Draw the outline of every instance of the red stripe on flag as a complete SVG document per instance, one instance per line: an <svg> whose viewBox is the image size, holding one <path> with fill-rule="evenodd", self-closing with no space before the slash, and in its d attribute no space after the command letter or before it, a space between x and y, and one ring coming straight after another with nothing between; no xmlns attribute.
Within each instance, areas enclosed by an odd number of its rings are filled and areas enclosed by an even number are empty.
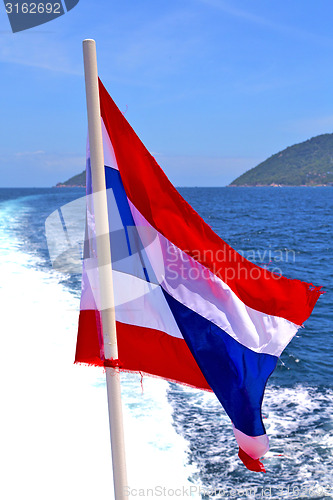
<svg viewBox="0 0 333 500"><path fill-rule="evenodd" d="M226 283L247 306L267 314L282 317L300 326L308 318L320 294L320 287L312 287L307 283L278 276L248 261L217 236L203 220L181 196L167 178L165 174L137 136L100 82L101 115L114 148L118 166L126 194L133 204L152 226L179 248L209 269Z"/></svg>
<svg viewBox="0 0 333 500"><path fill-rule="evenodd" d="M84 310L80 311L79 318L77 342L76 346L75 363L84 363L99 366L104 366L104 363L100 355L100 345L99 341L101 329L101 321L100 312L93 310Z"/></svg>
<svg viewBox="0 0 333 500"><path fill-rule="evenodd" d="M251 471L259 472L263 472L266 473L265 467L259 459L254 459L247 454L239 447L239 451L238 455L239 457L242 461L245 466Z"/></svg>
<svg viewBox="0 0 333 500"><path fill-rule="evenodd" d="M142 327L125 324L117 322L117 336L119 365L121 370L137 372L142 372L172 381L179 382L194 387L207 390L211 389L183 339L177 338L160 331ZM100 326L100 314L93 310L81 310L79 318L79 324L75 363L85 363L98 366L104 366L104 361L100 356L100 348L98 339Z"/></svg>

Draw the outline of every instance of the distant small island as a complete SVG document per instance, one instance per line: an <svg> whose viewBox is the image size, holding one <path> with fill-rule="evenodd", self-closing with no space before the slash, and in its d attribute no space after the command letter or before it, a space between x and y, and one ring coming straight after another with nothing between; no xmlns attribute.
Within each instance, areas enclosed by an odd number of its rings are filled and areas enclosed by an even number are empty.
<svg viewBox="0 0 333 500"><path fill-rule="evenodd" d="M55 187L85 187L86 185L86 172L85 170L82 172L72 177L66 181L57 183Z"/></svg>
<svg viewBox="0 0 333 500"><path fill-rule="evenodd" d="M234 180L230 185L231 187L236 186L333 186L333 134L323 134L287 148L272 156L255 167L249 170Z"/></svg>

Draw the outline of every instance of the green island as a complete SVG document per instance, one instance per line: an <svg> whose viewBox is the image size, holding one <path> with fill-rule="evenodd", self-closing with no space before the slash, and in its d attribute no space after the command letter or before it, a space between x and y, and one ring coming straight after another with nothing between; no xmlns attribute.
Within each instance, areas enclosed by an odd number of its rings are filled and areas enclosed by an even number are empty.
<svg viewBox="0 0 333 500"><path fill-rule="evenodd" d="M234 180L229 186L238 186L333 186L333 134L323 134L310 139L306 141L289 147L269 158L255 167L249 170Z"/></svg>
<svg viewBox="0 0 333 500"><path fill-rule="evenodd" d="M86 172L85 170L82 172L72 177L66 181L57 183L55 187L85 187L86 185Z"/></svg>

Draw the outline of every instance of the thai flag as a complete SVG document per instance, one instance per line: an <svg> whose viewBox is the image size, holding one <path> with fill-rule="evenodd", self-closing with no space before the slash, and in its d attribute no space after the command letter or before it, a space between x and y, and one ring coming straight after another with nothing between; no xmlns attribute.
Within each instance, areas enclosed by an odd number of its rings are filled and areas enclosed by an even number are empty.
<svg viewBox="0 0 333 500"><path fill-rule="evenodd" d="M278 358L299 328L309 316L320 294L320 289L298 280L291 280L274 274L248 261L217 236L176 190L137 136L100 82L100 96L109 220L114 287L119 360L121 370L145 373L214 392L232 421L235 436L239 446L239 456L250 470L265 470L258 459L269 449L268 440L262 420L261 409L265 386L277 363ZM87 238L85 249L76 361L104 366L104 359L100 311L106 307L98 292L98 267L96 262L93 202L90 201L87 212ZM89 154L88 150L87 167L87 195L92 191Z"/></svg>

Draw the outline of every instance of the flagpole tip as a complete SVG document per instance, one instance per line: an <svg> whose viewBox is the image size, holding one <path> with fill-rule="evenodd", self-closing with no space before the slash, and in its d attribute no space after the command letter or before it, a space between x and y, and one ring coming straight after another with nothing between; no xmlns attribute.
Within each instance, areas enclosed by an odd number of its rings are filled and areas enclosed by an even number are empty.
<svg viewBox="0 0 333 500"><path fill-rule="evenodd" d="M84 39L82 43L84 44L82 45L95 45L96 43L94 39Z"/></svg>

